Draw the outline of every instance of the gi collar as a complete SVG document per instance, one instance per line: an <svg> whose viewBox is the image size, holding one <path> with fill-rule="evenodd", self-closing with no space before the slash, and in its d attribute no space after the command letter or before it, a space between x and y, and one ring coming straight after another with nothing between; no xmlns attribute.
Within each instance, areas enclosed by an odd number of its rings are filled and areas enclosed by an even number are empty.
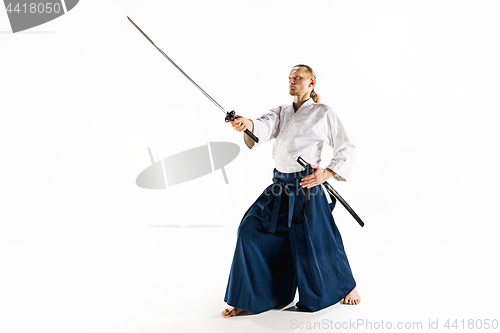
<svg viewBox="0 0 500 333"><path fill-rule="evenodd" d="M304 102L299 108L299 110L298 108L296 112L294 109L294 106L292 102L292 106L291 104L292 107L292 111L293 109L295 114L296 113L299 111L303 108L305 108L315 103L312 98L310 98Z"/></svg>

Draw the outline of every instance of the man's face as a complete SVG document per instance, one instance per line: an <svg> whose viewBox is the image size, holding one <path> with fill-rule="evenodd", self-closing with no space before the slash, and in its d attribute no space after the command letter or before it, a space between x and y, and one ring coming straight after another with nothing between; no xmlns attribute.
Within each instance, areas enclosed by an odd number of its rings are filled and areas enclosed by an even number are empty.
<svg viewBox="0 0 500 333"><path fill-rule="evenodd" d="M309 91L314 87L315 79L310 77L309 71L303 67L297 67L292 69L289 76L289 91L290 95L295 96L301 96L305 94Z"/></svg>

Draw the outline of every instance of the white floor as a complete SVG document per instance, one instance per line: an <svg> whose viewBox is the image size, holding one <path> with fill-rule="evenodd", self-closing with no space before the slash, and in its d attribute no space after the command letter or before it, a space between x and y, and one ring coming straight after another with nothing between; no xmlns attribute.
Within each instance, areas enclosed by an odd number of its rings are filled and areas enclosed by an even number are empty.
<svg viewBox="0 0 500 333"><path fill-rule="evenodd" d="M2 305L1 320L2 332L121 332L256 332L300 332L312 327L321 330L334 329L343 324L341 331L365 331L369 322L381 331L389 321L395 328L397 323L420 322L424 332L428 329L429 321L439 320L440 330L447 319L498 319L498 273L494 262L489 262L487 249L494 250L492 244L468 249L466 239L475 235L458 234L455 242L430 251L424 240L416 240L422 246L396 241L382 245L375 237L371 243L358 244L354 238L344 237L345 244L362 298L359 306L336 305L316 313L307 313L285 310L272 310L262 314L223 319L219 314L226 306L223 299L234 246L237 223L227 221L236 217L231 211L225 219L218 219L220 225L208 224L196 227L161 224L155 224L117 228L94 227L71 231L59 225L50 237L30 247L9 250L18 252L2 268ZM354 221L346 220L339 224L341 229L356 228ZM368 225L357 233L377 234Z"/></svg>

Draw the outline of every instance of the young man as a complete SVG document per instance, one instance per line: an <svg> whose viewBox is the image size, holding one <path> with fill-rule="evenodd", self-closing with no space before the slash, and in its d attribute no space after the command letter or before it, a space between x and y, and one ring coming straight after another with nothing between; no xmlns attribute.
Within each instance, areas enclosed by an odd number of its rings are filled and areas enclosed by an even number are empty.
<svg viewBox="0 0 500 333"><path fill-rule="evenodd" d="M343 304L358 304L360 299L344 249L341 237L331 214L335 201L329 205L324 192L320 184L332 177L339 181L345 181L353 162L355 150L336 115L329 106L319 103L319 96L314 91L317 76L308 65L297 65L291 71L289 77L289 92L294 98L293 104L276 107L253 121L240 116L230 124L239 132L249 129L260 139L260 144L275 138L272 154L276 165L273 179L274 183L267 188L246 213L239 227L236 247L224 301L231 305L220 314L225 318L237 315L242 312L260 313L293 301L297 287L299 291L299 301L296 305L301 311L317 311L343 300ZM333 148L334 155L326 169L318 167L324 142ZM296 162L299 156L310 163L315 173L309 174ZM251 149L256 143L244 134L245 144Z"/></svg>

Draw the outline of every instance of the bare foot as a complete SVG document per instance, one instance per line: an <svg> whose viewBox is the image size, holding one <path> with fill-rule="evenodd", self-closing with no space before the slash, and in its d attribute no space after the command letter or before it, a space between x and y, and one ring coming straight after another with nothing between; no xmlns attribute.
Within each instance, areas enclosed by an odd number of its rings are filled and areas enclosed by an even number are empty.
<svg viewBox="0 0 500 333"><path fill-rule="evenodd" d="M358 292L357 291L357 287L355 287L343 300L343 304L356 305L360 303L360 296Z"/></svg>
<svg viewBox="0 0 500 333"><path fill-rule="evenodd" d="M221 316L225 318L227 318L238 315L239 314L245 310L242 310L234 307L230 307L221 312Z"/></svg>

